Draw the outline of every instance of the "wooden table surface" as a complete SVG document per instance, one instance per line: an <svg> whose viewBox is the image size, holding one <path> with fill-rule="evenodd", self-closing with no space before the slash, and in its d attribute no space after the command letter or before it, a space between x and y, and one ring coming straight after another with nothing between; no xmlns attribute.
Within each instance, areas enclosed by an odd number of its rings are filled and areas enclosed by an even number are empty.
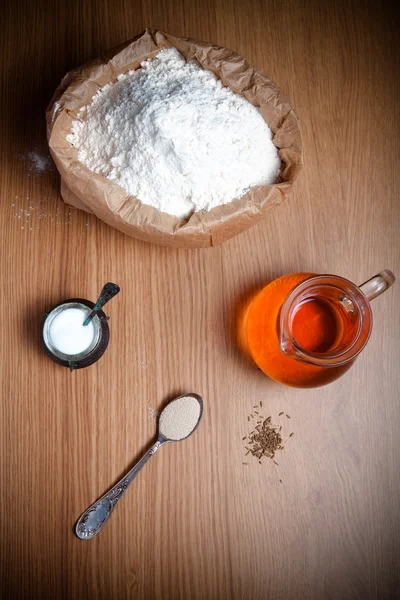
<svg viewBox="0 0 400 600"><path fill-rule="evenodd" d="M396 16L388 4L360 1L353 3L248 0L143 2L92 0L61 2L13 0L1 8L1 82L0 177L2 269L1 348L1 589L3 598L200 599L359 599L400 597L400 424L399 283L373 303L374 334L362 355L346 376L324 389L298 391L275 384L245 360L235 344L234 329L242 299L280 275L301 270L337 273L359 283L386 267L400 275L399 56ZM304 171L287 202L255 228L216 248L191 251L158 247L132 239L61 202L58 173L47 161L44 112L53 90L67 71L141 32L148 25L232 48L263 69L287 94L300 118L304 143ZM73 374L48 360L39 344L40 323L45 310L64 298L79 296L93 299L107 280L118 282L123 291L109 306L112 343L100 363ZM151 411L183 391L196 391L206 398L205 418L196 434L184 443L166 446L146 467L101 534L91 542L81 542L72 529L80 513L115 481L148 446L156 433ZM269 414L287 411L286 432L294 431L275 467L272 463L242 465L248 412L261 400Z"/></svg>

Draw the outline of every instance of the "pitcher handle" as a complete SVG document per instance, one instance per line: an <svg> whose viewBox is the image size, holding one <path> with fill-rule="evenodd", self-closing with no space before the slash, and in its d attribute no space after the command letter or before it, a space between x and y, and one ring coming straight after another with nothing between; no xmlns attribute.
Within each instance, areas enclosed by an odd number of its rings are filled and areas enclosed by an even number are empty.
<svg viewBox="0 0 400 600"><path fill-rule="evenodd" d="M359 288L370 302L372 300L384 292L390 287L392 286L395 281L395 277L393 273L389 270L385 269L376 275L359 286Z"/></svg>

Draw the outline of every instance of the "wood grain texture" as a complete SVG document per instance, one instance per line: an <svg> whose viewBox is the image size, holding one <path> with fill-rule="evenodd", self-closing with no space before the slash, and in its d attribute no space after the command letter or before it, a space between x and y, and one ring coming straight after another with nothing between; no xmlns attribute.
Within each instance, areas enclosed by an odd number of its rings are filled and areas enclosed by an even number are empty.
<svg viewBox="0 0 400 600"><path fill-rule="evenodd" d="M399 284L373 303L374 329L369 345L349 373L326 389L297 391L276 385L246 361L236 347L233 333L242 300L278 275L296 271L335 272L359 283L386 267L400 274L399 139L399 50L396 15L389 4L369 2L325 2L209 0L84 1L8 0L0 11L1 81L0 177L2 267L1 322L1 594L3 598L273 599L298 600L392 598L400 595L400 457ZM67 207L60 198L58 173L51 169L39 174L31 169L30 151L47 155L44 114L50 96L65 72L139 33L147 25L232 48L263 69L287 94L301 119L306 165L291 197L262 224L217 248L189 251L156 247L128 238L93 217ZM109 304L111 343L102 360L91 368L73 374L49 361L38 344L42 313L61 299L79 295L93 300L107 280L118 282L123 292ZM204 395L206 404L203 424L190 440L163 448L149 463L100 535L90 542L81 542L72 531L79 514L126 470L152 440L156 429L148 413L176 394L192 390ZM292 436L277 466L243 465L243 442L249 409L261 399L268 413L289 412Z"/></svg>

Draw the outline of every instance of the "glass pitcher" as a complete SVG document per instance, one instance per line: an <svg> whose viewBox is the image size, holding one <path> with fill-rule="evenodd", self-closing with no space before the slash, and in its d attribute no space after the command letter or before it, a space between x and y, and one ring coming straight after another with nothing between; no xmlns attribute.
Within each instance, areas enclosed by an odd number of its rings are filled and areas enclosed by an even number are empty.
<svg viewBox="0 0 400 600"><path fill-rule="evenodd" d="M281 277L268 285L253 299L247 311L244 324L247 349L256 363L263 372L276 381L294 387L315 387L324 385L336 379L349 369L368 341L372 327L372 316L370 301L382 293L394 283L395 277L389 270L385 270L358 287L342 277L331 275L318 275L310 273L297 273Z"/></svg>

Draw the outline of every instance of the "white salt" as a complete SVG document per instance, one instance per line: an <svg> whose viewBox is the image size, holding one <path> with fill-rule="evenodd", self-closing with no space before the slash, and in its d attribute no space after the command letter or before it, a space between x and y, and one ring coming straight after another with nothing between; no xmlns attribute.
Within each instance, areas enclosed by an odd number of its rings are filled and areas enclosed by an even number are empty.
<svg viewBox="0 0 400 600"><path fill-rule="evenodd" d="M68 355L76 355L87 350L94 340L95 332L92 320L85 328L83 324L89 313L77 308L69 308L58 313L51 323L49 333L52 344L58 351Z"/></svg>
<svg viewBox="0 0 400 600"><path fill-rule="evenodd" d="M274 183L279 175L281 163L277 150L272 141L272 133L259 110L240 95L228 88L210 71L202 69L196 61L187 62L175 48L161 50L155 58L142 62L141 68L118 77L118 81L105 86L98 91L88 106L80 110L79 119L74 121L68 140L78 149L78 157L89 169L110 179L144 203L181 218L188 218L194 211L207 210L229 202L244 195L250 188Z"/></svg>
<svg viewBox="0 0 400 600"><path fill-rule="evenodd" d="M169 403L161 413L159 424L159 430L162 435L168 439L175 440L180 440L188 436L196 426L199 420L201 410L200 405L197 399L191 396L186 396L177 399Z"/></svg>

